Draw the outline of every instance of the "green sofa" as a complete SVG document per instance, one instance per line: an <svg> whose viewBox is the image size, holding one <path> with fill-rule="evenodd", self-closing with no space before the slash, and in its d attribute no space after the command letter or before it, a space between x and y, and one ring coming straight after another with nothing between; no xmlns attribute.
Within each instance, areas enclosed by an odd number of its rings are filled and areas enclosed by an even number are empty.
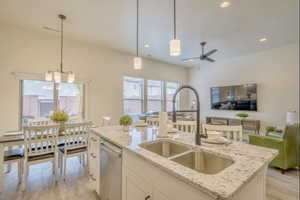
<svg viewBox="0 0 300 200"><path fill-rule="evenodd" d="M280 152L279 153L277 157L271 162L271 165L279 168L282 169L282 173L283 173L288 169L300 166L299 163L299 147L300 149L299 140L299 134L300 136L299 128L299 124L295 124L293 125L289 125L287 126L282 134L271 133L267 133L266 136L250 135L249 136L249 142L250 144L269 148L276 149Z"/></svg>

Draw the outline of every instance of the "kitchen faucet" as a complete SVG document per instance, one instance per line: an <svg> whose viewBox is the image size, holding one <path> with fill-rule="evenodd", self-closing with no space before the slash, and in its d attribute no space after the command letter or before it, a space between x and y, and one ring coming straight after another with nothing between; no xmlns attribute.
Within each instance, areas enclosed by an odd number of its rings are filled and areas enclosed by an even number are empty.
<svg viewBox="0 0 300 200"><path fill-rule="evenodd" d="M177 89L173 97L173 121L175 124L176 120L176 113L179 112L196 112L196 126L195 143L197 145L201 145L201 138L207 138L207 134L203 135L204 134L200 134L200 104L198 92L197 93L196 89L188 85L184 85ZM176 100L177 94L183 89L189 89L193 91L196 97L196 103L197 105L196 110L184 110L176 111L175 102L176 104Z"/></svg>

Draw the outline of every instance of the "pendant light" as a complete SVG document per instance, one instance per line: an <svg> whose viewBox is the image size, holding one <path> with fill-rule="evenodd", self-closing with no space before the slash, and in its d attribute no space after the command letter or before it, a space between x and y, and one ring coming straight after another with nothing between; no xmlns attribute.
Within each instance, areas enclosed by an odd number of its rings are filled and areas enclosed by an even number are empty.
<svg viewBox="0 0 300 200"><path fill-rule="evenodd" d="M135 39L137 39L136 44L136 56L133 61L134 63L134 69L137 70L141 70L142 68L142 59L139 55L139 0L137 0L137 27L136 31L137 30L136 34L137 38Z"/></svg>
<svg viewBox="0 0 300 200"><path fill-rule="evenodd" d="M66 74L67 76L67 82L69 83L73 83L75 80L75 75L74 73L70 71L71 72L64 72L63 69L63 43L64 45L63 40L63 24L66 17L65 15L60 14L58 16L61 21L61 29L60 31L61 35L60 39L61 47L61 51L60 68L56 71L49 71L46 73L45 74L45 79L46 81L50 81L54 80L55 83L59 83L62 82L63 75Z"/></svg>
<svg viewBox="0 0 300 200"><path fill-rule="evenodd" d="M173 4L174 12L173 10L174 17L173 15L174 22L174 26L173 24L174 30L174 36L173 40L171 40L169 45L170 47L170 55L173 56L179 56L181 53L181 41L177 39L176 26L176 0L174 0L174 6Z"/></svg>

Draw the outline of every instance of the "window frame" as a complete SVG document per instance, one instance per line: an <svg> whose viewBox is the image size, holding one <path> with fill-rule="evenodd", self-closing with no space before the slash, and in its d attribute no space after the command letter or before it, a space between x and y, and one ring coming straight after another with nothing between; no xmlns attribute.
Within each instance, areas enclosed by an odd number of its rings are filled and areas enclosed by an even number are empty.
<svg viewBox="0 0 300 200"><path fill-rule="evenodd" d="M23 125L22 121L23 111L23 103L24 85L24 81L39 81L48 82L48 81L37 79L33 79L28 78L24 79L20 79L19 82L19 112L18 114L19 118L18 122L19 130L21 130ZM81 98L82 104L81 113L80 117L82 117L82 119L85 119L86 115L86 83L82 82L78 83L75 82L74 84L82 84L82 100ZM53 83L53 96L54 106L54 110L58 110L56 109L59 108L59 93L58 89L57 89L60 83L51 82ZM61 82L64 83L68 83L66 82Z"/></svg>
<svg viewBox="0 0 300 200"><path fill-rule="evenodd" d="M173 103L173 98L172 100L168 100L167 97L167 84L170 83L174 83L178 85L177 89L176 90L180 87L180 83L179 82L165 81L165 93L164 91L165 95L165 110L166 112L170 112L172 111L168 111L167 108L167 103L169 102ZM177 110L180 110L181 106L181 95L179 92L176 102L177 104L175 105Z"/></svg>
<svg viewBox="0 0 300 200"><path fill-rule="evenodd" d="M141 101L141 113L137 113L140 114L142 114L144 112L145 108L145 79L136 77L128 76L123 76L122 83L122 108L123 114L134 114L132 113L125 113L125 101ZM141 89L141 99L128 98L124 98L124 82L126 78L140 79L142 84Z"/></svg>
<svg viewBox="0 0 300 200"><path fill-rule="evenodd" d="M167 111L167 102L171 102L166 99L167 95L167 83L174 83L178 85L178 89L181 85L180 82L172 81L168 81L153 79L148 79L139 77L131 76L123 76L122 83L122 108L123 112L121 113L125 114L125 110L124 101L127 100L138 100L136 99L132 99L124 98L124 80L126 77L130 78L141 79L143 83L142 96L141 105L142 109L140 114L144 114L143 113L149 112L148 109L148 81L160 81L162 84L162 88L161 92L162 92L161 98L162 96L161 100L157 100L157 101L161 101L161 111L157 111L159 112L163 111L164 112L170 112L172 111ZM180 109L181 105L181 94L178 95L177 105L177 109ZM154 101L153 98L152 101Z"/></svg>
<svg viewBox="0 0 300 200"><path fill-rule="evenodd" d="M161 103L161 111L165 111L165 99L166 101L165 96L165 81L160 80L148 79L144 81L147 83L145 84L147 88L146 99L146 112L151 112L148 109L148 102L151 101L156 101ZM149 81L156 81L161 83L160 97L162 98L159 99L149 99L148 91ZM161 112L159 111L153 111L156 112Z"/></svg>

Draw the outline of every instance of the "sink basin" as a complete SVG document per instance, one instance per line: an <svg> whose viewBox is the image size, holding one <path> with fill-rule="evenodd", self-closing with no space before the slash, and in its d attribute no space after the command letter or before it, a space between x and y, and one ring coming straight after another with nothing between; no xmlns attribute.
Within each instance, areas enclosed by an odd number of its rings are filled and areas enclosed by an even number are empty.
<svg viewBox="0 0 300 200"><path fill-rule="evenodd" d="M187 151L191 149L191 148L185 145L169 141L155 141L157 142L146 143L140 144L140 147L164 157L168 158L182 153Z"/></svg>
<svg viewBox="0 0 300 200"><path fill-rule="evenodd" d="M222 171L234 163L233 162L232 160L215 155L214 154L202 151L194 151L177 157L170 160L189 168L205 174L212 174L210 175L216 174Z"/></svg>

